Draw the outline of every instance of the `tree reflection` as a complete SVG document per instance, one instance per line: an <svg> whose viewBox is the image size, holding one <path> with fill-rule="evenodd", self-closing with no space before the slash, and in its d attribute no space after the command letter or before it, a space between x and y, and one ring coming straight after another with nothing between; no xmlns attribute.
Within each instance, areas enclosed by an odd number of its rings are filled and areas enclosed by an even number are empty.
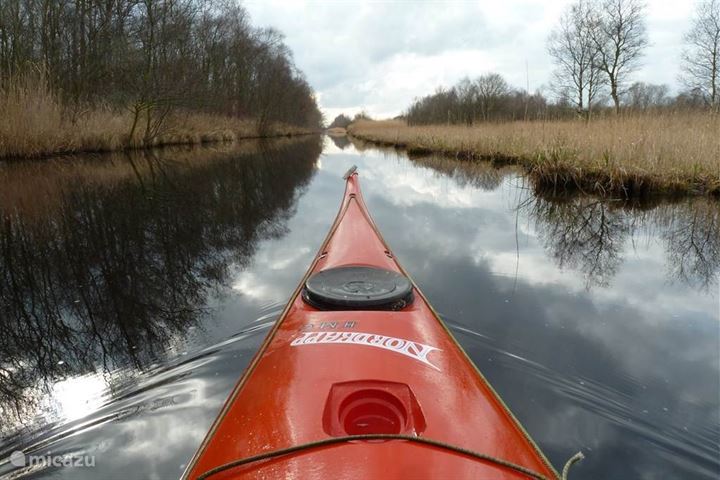
<svg viewBox="0 0 720 480"><path fill-rule="evenodd" d="M680 203L628 204L621 202L602 200L585 196L578 196L564 199L548 199L541 197L534 197L522 205L520 209L527 209L536 223L538 234L559 266L577 269L584 274L588 288L593 285L607 286L614 276L623 260L622 255L627 240L646 234L657 236L665 243L666 263L670 277L677 281L706 289L717 282L720 269L720 205L713 200L695 199Z"/></svg>
<svg viewBox="0 0 720 480"><path fill-rule="evenodd" d="M696 201L691 204L673 205L669 208L657 210L663 211L662 216L668 225L663 235L666 241L666 249L670 274L675 278L685 283L707 290L717 282L720 269L720 205L709 201Z"/></svg>
<svg viewBox="0 0 720 480"><path fill-rule="evenodd" d="M720 203L713 199L699 198L685 200L659 199L629 202L578 195L556 197L539 194L530 194L530 190L521 190L527 199L520 202L519 210L528 215L535 225L540 239L559 267L577 270L583 274L587 288L594 286L608 286L622 264L627 241L635 241L637 236L648 235L659 238L664 244L668 273L671 279L705 289L717 284L720 271ZM461 187L470 186L484 190L496 190L507 176L519 173L511 167L498 167L489 162L466 161L436 155L412 157L412 161L452 179Z"/></svg>
<svg viewBox="0 0 720 480"><path fill-rule="evenodd" d="M465 187L469 186L488 191L496 190L499 187L506 176L512 173L517 173L518 171L512 167L498 166L489 161L480 161L460 160L440 155L428 155L424 156L412 156L411 161L440 173L442 175L453 179L458 186Z"/></svg>
<svg viewBox="0 0 720 480"><path fill-rule="evenodd" d="M530 213L536 224L539 236L544 239L546 248L556 261L559 267L577 269L583 273L588 287L592 285L607 286L622 261L621 252L630 229L623 211L617 209L611 210L606 202L586 197L580 197L570 201L546 201L538 197L530 205Z"/></svg>
<svg viewBox="0 0 720 480"><path fill-rule="evenodd" d="M63 377L123 366L142 368L157 359L204 316L209 298L227 284L230 265L247 265L259 240L282 235L299 193L312 177L322 143L316 138L279 148L252 154L194 151L139 152L104 160L108 172L132 172L89 181L87 174L62 179L46 209L26 213L27 202L5 198L0 206L0 411L20 413L32 402L32 390ZM6 175L2 183L18 179Z"/></svg>
<svg viewBox="0 0 720 480"><path fill-rule="evenodd" d="M330 134L329 137L335 145L342 150L343 150L350 146L351 142L347 136L345 135Z"/></svg>

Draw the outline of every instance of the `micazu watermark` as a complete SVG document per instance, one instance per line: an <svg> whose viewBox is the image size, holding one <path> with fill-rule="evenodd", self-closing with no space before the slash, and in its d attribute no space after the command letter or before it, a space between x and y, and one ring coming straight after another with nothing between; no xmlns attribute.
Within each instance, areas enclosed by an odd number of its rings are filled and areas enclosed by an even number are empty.
<svg viewBox="0 0 720 480"><path fill-rule="evenodd" d="M20 451L13 451L9 458L10 464L16 467L32 467L36 466L43 467L95 467L95 456L66 454L64 455L27 455Z"/></svg>

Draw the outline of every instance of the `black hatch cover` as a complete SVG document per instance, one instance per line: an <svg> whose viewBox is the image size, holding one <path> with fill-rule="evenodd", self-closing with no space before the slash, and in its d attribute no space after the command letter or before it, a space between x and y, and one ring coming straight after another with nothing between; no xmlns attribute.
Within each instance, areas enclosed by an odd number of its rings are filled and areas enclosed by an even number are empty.
<svg viewBox="0 0 720 480"><path fill-rule="evenodd" d="M305 285L303 292L303 299L312 306L322 310L400 310L413 301L412 285L408 278L401 274L393 271L380 268L363 266L346 266L323 270L310 276Z"/></svg>

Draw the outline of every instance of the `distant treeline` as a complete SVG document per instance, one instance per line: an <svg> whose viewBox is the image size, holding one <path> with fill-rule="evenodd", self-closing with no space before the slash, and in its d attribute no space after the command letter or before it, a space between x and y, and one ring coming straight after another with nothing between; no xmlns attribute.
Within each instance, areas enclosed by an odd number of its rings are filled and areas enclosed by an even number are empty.
<svg viewBox="0 0 720 480"><path fill-rule="evenodd" d="M645 23L645 5L639 0L576 0L566 10L548 38L548 51L556 67L547 95L540 92L532 93L511 87L501 75L492 72L474 79L465 78L449 89L440 88L433 94L415 100L404 114L409 124L471 124L481 121L490 121L571 118L577 116L589 118L594 114L619 113L623 110L640 111L651 109L707 109L717 112L720 107L720 0L698 0L691 27L684 37L685 45L680 61L681 71L680 79L686 90L671 98L668 86L632 81L631 75L637 68L648 44Z"/></svg>
<svg viewBox="0 0 720 480"><path fill-rule="evenodd" d="M328 127L329 128L346 128L352 123L359 120L371 120L370 116L363 110L358 113L352 118L343 113L335 117L334 119Z"/></svg>
<svg viewBox="0 0 720 480"><path fill-rule="evenodd" d="M567 97L549 98L539 92L533 94L511 87L500 74L491 73L474 79L465 78L449 89L440 88L433 94L415 100L403 115L409 125L436 124L470 124L487 121L530 120L574 118L580 114L586 115L589 110L580 111ZM686 91L671 97L667 86L635 82L620 95L620 108L626 111L640 112L663 109L705 109L707 104L702 96L695 91ZM592 111L596 115L609 114L613 110L606 99L594 105Z"/></svg>
<svg viewBox="0 0 720 480"><path fill-rule="evenodd" d="M526 118L557 117L565 114L563 106L551 103L540 92L530 95L523 91L512 88L502 76L496 73L490 73L474 79L465 78L450 89L439 88L435 93L416 100L405 113L408 124L471 124L481 121L522 119Z"/></svg>
<svg viewBox="0 0 720 480"><path fill-rule="evenodd" d="M177 108L254 119L262 126L277 121L305 127L318 127L323 122L312 89L293 63L292 55L278 30L253 28L245 9L236 2L221 0L0 0L0 92L12 84L14 78L30 73L44 75L51 88L64 102L80 111L87 106L101 105L139 110Z"/></svg>

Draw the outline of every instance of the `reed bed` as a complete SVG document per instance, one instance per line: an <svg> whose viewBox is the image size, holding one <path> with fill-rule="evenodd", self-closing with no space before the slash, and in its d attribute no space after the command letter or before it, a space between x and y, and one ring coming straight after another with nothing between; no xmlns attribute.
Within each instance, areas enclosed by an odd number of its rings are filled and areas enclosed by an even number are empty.
<svg viewBox="0 0 720 480"><path fill-rule="evenodd" d="M720 116L699 112L674 112L659 115L641 114L598 119L588 123L581 120L555 121L521 121L501 123L485 123L473 126L409 126L399 120L355 122L348 129L350 135L370 142L404 148L411 154L439 153L459 158L523 165L537 189L559 191L578 190L602 195L632 197L659 194L703 194L720 196Z"/></svg>
<svg viewBox="0 0 720 480"><path fill-rule="evenodd" d="M131 137L134 114L128 109L116 109L105 106L97 106L85 109L67 107L54 95L43 80L28 76L15 79L0 91L0 158L29 158L68 153L113 151L127 149L233 141L238 139L296 135L313 133L306 129L282 124L272 124L260 131L257 122L224 116L175 110L166 117L155 135L146 136L143 128L137 128Z"/></svg>

